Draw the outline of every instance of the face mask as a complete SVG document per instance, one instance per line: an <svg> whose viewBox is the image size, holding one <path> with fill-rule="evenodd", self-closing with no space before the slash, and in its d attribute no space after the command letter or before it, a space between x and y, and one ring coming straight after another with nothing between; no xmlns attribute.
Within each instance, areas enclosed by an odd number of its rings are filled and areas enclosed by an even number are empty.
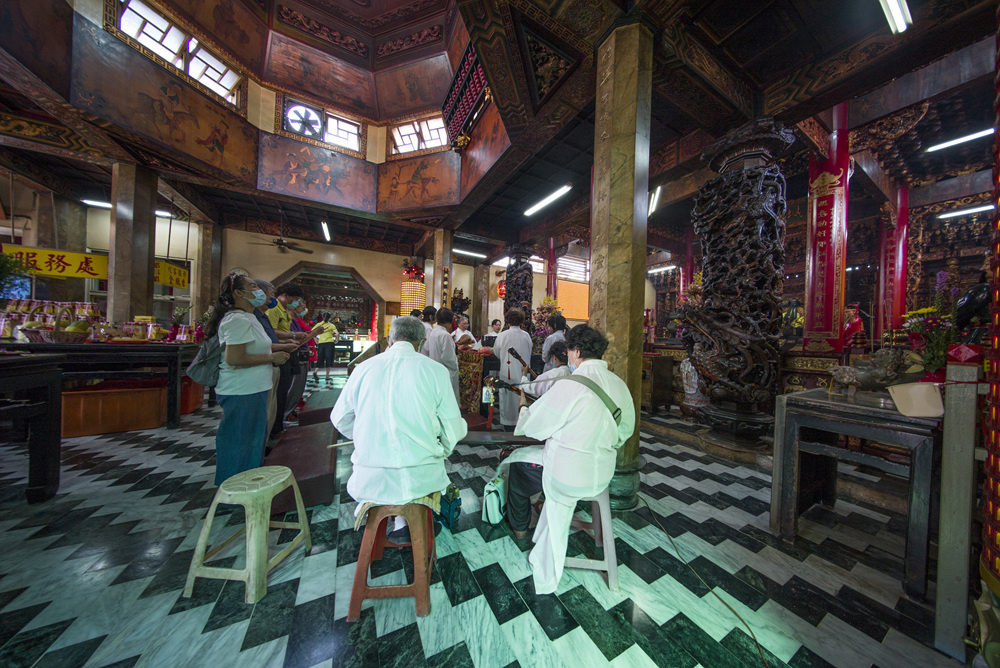
<svg viewBox="0 0 1000 668"><path fill-rule="evenodd" d="M267 300L266 305L268 309L273 308L278 304L277 299L273 297L272 297Z"/></svg>
<svg viewBox="0 0 1000 668"><path fill-rule="evenodd" d="M572 374L578 368L577 365L573 364L568 364L568 368Z"/></svg>
<svg viewBox="0 0 1000 668"><path fill-rule="evenodd" d="M256 289L252 291L253 296L250 300L250 304L255 307L263 306L267 300L266 294L260 289Z"/></svg>
<svg viewBox="0 0 1000 668"><path fill-rule="evenodd" d="M288 304L288 308L290 309L294 309L298 307L300 303L300 300L294 300Z"/></svg>

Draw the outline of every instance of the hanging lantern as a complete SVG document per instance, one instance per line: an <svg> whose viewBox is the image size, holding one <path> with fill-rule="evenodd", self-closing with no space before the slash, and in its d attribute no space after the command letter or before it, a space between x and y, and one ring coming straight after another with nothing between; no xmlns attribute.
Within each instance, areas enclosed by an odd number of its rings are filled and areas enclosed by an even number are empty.
<svg viewBox="0 0 1000 668"><path fill-rule="evenodd" d="M400 315L408 315L413 309L422 310L426 305L426 287L424 283L424 271L416 265L410 265L408 261L404 261L404 279L401 286Z"/></svg>
<svg viewBox="0 0 1000 668"><path fill-rule="evenodd" d="M503 299L506 297L506 285L505 281L501 280L497 285L497 293L500 298Z"/></svg>

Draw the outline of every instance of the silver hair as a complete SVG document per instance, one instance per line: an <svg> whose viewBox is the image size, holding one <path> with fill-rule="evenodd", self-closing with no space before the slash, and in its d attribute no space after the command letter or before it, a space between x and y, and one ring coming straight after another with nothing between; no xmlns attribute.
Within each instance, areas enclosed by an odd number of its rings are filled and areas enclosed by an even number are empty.
<svg viewBox="0 0 1000 668"><path fill-rule="evenodd" d="M390 327L388 338L390 344L400 341L405 341L410 342L416 349L426 337L426 330L423 323L420 319L410 316L402 316L394 319Z"/></svg>
<svg viewBox="0 0 1000 668"><path fill-rule="evenodd" d="M255 279L254 283L255 282L258 287L265 291L270 290L274 290L273 284L265 280L261 279Z"/></svg>
<svg viewBox="0 0 1000 668"><path fill-rule="evenodd" d="M458 323L460 324L463 322L469 322L469 318L464 316L463 316L458 319Z"/></svg>

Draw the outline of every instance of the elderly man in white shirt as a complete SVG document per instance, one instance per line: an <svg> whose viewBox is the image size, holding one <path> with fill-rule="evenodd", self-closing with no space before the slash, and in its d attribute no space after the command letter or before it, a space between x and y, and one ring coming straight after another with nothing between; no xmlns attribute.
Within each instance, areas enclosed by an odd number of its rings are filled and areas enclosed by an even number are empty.
<svg viewBox="0 0 1000 668"><path fill-rule="evenodd" d="M525 317L523 311L517 308L512 308L504 315L509 328L498 335L493 347L493 353L500 361L499 378L513 385L520 383L524 374L522 364L509 351L515 350L526 363L530 363L532 344L531 336L521 329ZM500 411L500 424L506 427L516 425L518 418L518 393L504 389L499 389L498 400Z"/></svg>
<svg viewBox="0 0 1000 668"><path fill-rule="evenodd" d="M465 337L471 338L471 342L467 342L468 345L473 345L477 343L476 339L469 329L469 318L461 315L458 319L457 326L452 332L452 336L456 343L458 343Z"/></svg>
<svg viewBox="0 0 1000 668"><path fill-rule="evenodd" d="M444 462L467 431L467 425L460 413L448 372L443 366L418 353L425 340L423 323L416 318L406 316L394 319L389 332L389 349L360 364L349 377L331 414L331 419L338 431L355 442L352 459L353 469L347 485L348 492L361 506L367 502L383 505L403 504L446 489L449 484Z"/></svg>
<svg viewBox="0 0 1000 668"><path fill-rule="evenodd" d="M543 372L547 372L556 367L551 358L551 348L556 342L565 342L565 331L567 326L565 317L558 313L551 316L548 320L548 324L552 332L544 340L541 354L543 362Z"/></svg>
<svg viewBox="0 0 1000 668"><path fill-rule="evenodd" d="M608 486L615 471L616 452L635 431L636 411L632 396L626 384L607 368L607 363L601 360L609 342L601 333L585 325L579 325L566 334L568 360L574 376L584 376L598 385L621 412L618 424L610 409L593 390L568 378L560 381L531 406L522 408L515 432L545 441L542 451L542 489L545 495L545 504L533 537L535 545L529 556L536 594L554 593L563 572L570 525L577 500L598 495Z"/></svg>
<svg viewBox="0 0 1000 668"><path fill-rule="evenodd" d="M452 337L450 332L453 316L452 310L446 308L442 308L436 312L436 322L429 335L423 352L431 359L443 365L448 370L456 399L460 405L459 390L459 373L455 341Z"/></svg>

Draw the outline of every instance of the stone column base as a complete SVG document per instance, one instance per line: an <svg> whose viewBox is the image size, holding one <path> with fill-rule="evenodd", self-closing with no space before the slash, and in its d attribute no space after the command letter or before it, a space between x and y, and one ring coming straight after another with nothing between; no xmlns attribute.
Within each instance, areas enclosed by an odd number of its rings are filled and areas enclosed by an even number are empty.
<svg viewBox="0 0 1000 668"><path fill-rule="evenodd" d="M636 462L617 467L609 486L610 505L613 510L634 510L638 505L637 493L640 485L640 471L645 465L645 458L640 455Z"/></svg>

